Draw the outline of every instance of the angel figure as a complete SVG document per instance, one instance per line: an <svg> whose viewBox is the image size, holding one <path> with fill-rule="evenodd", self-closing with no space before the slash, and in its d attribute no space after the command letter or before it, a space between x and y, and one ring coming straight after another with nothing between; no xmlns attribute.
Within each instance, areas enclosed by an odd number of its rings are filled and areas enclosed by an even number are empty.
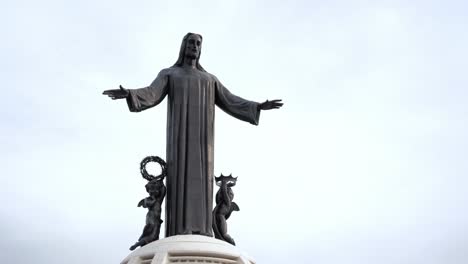
<svg viewBox="0 0 468 264"><path fill-rule="evenodd" d="M227 242L233 245L236 245L233 239L227 232L227 223L226 221L230 216L233 211L239 211L239 207L236 203L232 201L234 197L231 187L235 186L237 178L233 178L232 176L225 176L221 175L220 177L215 177L216 183L220 188L216 194L216 205L213 211L213 230L216 238Z"/></svg>
<svg viewBox="0 0 468 264"><path fill-rule="evenodd" d="M138 203L138 207L148 208L148 212L146 216L146 224L143 230L142 234L139 239L134 245L130 247L130 250L134 250L139 246L143 246L151 242L155 241L159 239L160 227L163 221L161 218L161 205L165 196L166 192L166 188L161 178L155 178L147 183L145 186L146 190L149 194L149 197L143 199Z"/></svg>

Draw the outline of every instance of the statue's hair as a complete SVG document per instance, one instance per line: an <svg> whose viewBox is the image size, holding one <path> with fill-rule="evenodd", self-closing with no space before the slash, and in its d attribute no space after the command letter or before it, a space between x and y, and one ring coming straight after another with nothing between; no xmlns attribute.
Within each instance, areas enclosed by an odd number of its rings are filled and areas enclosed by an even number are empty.
<svg viewBox="0 0 468 264"><path fill-rule="evenodd" d="M200 34L192 33L188 32L183 38L180 50L178 59L174 65L174 66L179 67L181 67L183 64L185 56L185 51L187 43L187 39L192 35L194 35L198 36L203 40L202 36ZM201 55L201 48L197 59L196 60L196 68L201 71L206 72L199 62L199 59Z"/></svg>

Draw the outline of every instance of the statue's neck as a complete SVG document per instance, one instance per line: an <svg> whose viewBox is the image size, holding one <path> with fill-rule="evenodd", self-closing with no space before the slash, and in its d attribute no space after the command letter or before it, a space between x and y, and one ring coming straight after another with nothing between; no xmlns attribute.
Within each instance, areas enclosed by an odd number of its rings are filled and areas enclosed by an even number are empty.
<svg viewBox="0 0 468 264"><path fill-rule="evenodd" d="M184 60L184 64L183 62L184 67L193 68L195 69L196 67L196 59L191 58L189 57L185 57Z"/></svg>

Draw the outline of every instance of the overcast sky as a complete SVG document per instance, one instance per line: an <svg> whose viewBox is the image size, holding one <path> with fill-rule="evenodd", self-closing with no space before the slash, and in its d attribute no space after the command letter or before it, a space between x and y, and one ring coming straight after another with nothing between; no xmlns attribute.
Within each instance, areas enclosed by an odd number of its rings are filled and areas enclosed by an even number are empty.
<svg viewBox="0 0 468 264"><path fill-rule="evenodd" d="M101 95L103 90L119 87L137 88L149 85L161 69L171 66L176 61L182 37L188 32L200 33L204 37L201 64L235 94L256 101L280 98L286 103L282 109L262 112L259 127L239 121L217 109L215 127L215 175L230 173L239 177L234 192L241 211L234 213L229 221L229 231L241 249L253 256L258 263L383 264L468 264L468 50L468 4L464 1L233 1L155 1L90 1L17 1L2 1L0 21L0 72L2 88L0 143L1 186L0 199L0 258L2 263L71 264L118 263L129 253L128 248L138 239L144 224L146 211L135 206L146 194L138 163L147 155L165 156L166 103L140 113L130 113L123 101L112 101Z"/></svg>

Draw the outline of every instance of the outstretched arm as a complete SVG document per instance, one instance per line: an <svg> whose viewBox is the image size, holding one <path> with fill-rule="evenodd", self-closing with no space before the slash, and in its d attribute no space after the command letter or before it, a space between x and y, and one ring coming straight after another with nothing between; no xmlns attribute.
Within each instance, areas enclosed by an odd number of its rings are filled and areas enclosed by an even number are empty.
<svg viewBox="0 0 468 264"><path fill-rule="evenodd" d="M219 107L224 111L230 115L239 119L250 123L256 125L258 125L259 118L260 114L260 110L258 107L259 103L252 101L244 99L231 93L227 88L222 85L220 81L216 79L215 103Z"/></svg>
<svg viewBox="0 0 468 264"><path fill-rule="evenodd" d="M112 100L121 99L126 99L128 106L130 111L135 112L139 112L147 109L157 105L163 100L167 93L168 74L166 70L162 70L151 84L150 86L138 89L126 89L121 86L120 85L120 89L105 90L102 94L109 96Z"/></svg>
<svg viewBox="0 0 468 264"><path fill-rule="evenodd" d="M221 83L215 76L216 84L216 105L218 106L227 113L241 120L246 121L252 124L258 125L259 118L261 109L262 110L279 109L283 104L280 99L273 100L271 101L267 100L263 103L259 103L252 101L247 100L233 94L225 87Z"/></svg>

